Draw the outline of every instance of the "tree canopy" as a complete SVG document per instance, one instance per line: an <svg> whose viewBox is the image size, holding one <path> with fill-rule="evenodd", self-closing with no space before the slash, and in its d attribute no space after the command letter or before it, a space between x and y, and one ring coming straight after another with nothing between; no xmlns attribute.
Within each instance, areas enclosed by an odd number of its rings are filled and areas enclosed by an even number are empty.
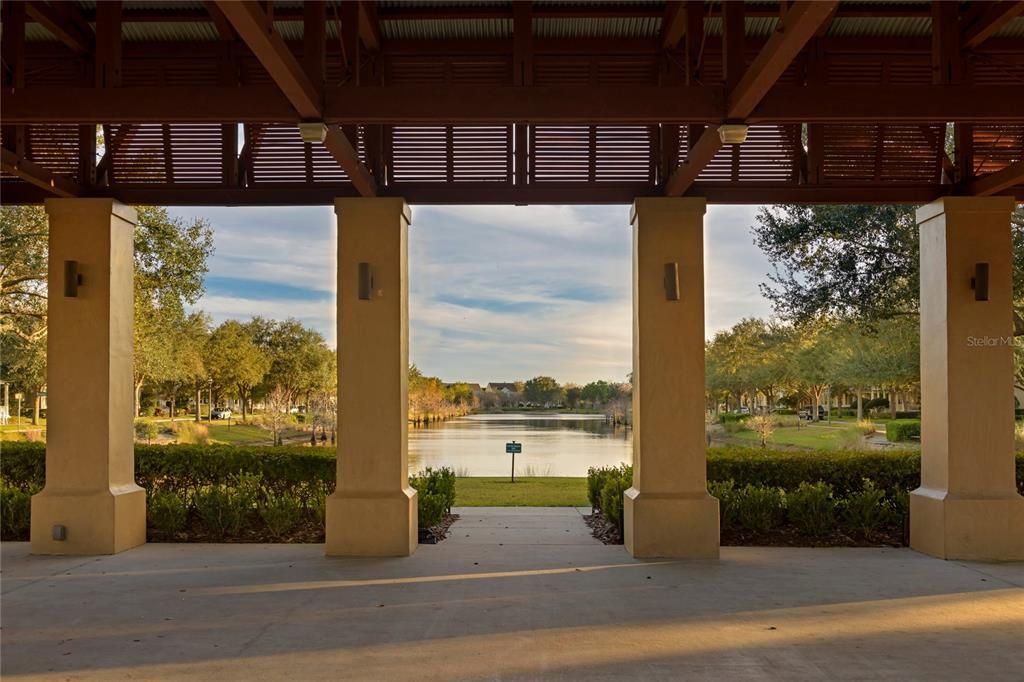
<svg viewBox="0 0 1024 682"><path fill-rule="evenodd" d="M804 321L825 317L837 317L871 322L917 312L919 301L919 240L914 207L903 205L778 205L760 209L753 227L754 242L767 256L774 269L761 289L779 315L790 321ZM1018 206L1011 220L1014 249L1014 297L1020 307L1024 306L1024 208Z"/></svg>

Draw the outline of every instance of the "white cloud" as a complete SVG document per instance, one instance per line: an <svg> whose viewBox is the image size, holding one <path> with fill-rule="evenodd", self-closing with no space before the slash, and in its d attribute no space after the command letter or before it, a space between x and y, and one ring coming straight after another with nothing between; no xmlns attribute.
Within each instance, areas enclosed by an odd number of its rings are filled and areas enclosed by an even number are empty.
<svg viewBox="0 0 1024 682"><path fill-rule="evenodd" d="M544 373L565 381L582 382L597 378L623 380L631 367L631 237L627 206L465 206L457 207L415 206L410 234L410 277L411 359L430 375L481 382L525 378ZM325 206L296 209L194 209L179 213L206 215L214 225L217 253L211 261L210 277L238 279L239 291L211 293L199 304L218 321L260 315L277 318L295 317L319 330L334 345L335 227L333 212ZM757 207L712 205L707 212L705 234L706 334L710 335L746 316L765 316L771 311L757 289L770 266L753 244L749 232ZM282 286L281 295L247 293L245 283L264 292L258 285L284 285L309 291L295 301Z"/></svg>

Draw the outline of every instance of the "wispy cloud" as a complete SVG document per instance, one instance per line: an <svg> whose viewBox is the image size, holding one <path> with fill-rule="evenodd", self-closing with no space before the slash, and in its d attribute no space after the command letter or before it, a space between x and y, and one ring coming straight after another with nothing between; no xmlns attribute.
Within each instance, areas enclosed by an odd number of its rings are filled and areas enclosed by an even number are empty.
<svg viewBox="0 0 1024 682"><path fill-rule="evenodd" d="M564 381L584 382L596 378L622 380L631 368L631 236L627 206L486 206L430 207L414 207L410 239L410 315L411 359L430 375L481 382L527 378L544 372ZM204 215L214 225L217 254L211 259L207 293L198 306L211 314L215 321L259 315L276 318L295 317L321 331L333 346L335 339L334 306L336 237L333 211L328 207L299 208L202 208L177 210L180 215ZM768 314L768 306L756 289L769 268L762 254L752 245L749 229L757 207L710 207L706 218L706 333L712 334L745 316Z"/></svg>

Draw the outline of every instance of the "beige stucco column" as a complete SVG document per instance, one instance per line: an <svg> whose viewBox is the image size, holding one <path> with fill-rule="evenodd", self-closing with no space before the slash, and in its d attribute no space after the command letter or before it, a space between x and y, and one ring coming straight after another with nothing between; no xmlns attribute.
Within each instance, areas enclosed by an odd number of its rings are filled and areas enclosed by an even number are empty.
<svg viewBox="0 0 1024 682"><path fill-rule="evenodd" d="M950 559L1007 560L1024 558L1024 500L1015 490L1011 215L1015 201L1009 197L948 197L919 208L921 289L922 485L911 494L911 547L934 556ZM978 301L972 283L979 263L989 264L988 301Z"/></svg>
<svg viewBox="0 0 1024 682"><path fill-rule="evenodd" d="M708 494L706 484L705 421L703 223L706 201L698 198L638 198L634 203L631 219L633 227L633 486L625 493L624 530L626 548L636 557L718 558L719 552L718 500Z"/></svg>
<svg viewBox="0 0 1024 682"><path fill-rule="evenodd" d="M47 390L48 414L45 488L31 500L31 549L36 554L110 554L145 543L145 493L134 481L133 422L133 234L137 218L135 210L110 199L48 199L45 206L49 219ZM65 262L75 261L82 280L74 297L65 294ZM65 538L58 540L60 527L64 528Z"/></svg>
<svg viewBox="0 0 1024 682"><path fill-rule="evenodd" d="M414 553L418 542L416 491L408 486L408 382L408 284L407 237L411 211L401 198L348 198L335 200L338 223L338 253L337 320L339 437L336 492L327 500L326 554L345 556L405 556Z"/></svg>

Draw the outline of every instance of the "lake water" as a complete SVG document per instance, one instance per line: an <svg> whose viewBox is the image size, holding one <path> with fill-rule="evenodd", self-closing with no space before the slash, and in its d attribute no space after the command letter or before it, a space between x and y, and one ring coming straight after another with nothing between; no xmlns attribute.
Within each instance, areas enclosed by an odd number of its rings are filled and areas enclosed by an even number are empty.
<svg viewBox="0 0 1024 682"><path fill-rule="evenodd" d="M615 427L601 415L503 413L472 415L409 430L409 461L411 474L426 467L452 467L459 475L482 476L503 476L511 473L511 455L505 453L505 443L513 440L522 444L522 453L515 456L516 476L585 476L588 467L632 463L631 430L621 426Z"/></svg>

